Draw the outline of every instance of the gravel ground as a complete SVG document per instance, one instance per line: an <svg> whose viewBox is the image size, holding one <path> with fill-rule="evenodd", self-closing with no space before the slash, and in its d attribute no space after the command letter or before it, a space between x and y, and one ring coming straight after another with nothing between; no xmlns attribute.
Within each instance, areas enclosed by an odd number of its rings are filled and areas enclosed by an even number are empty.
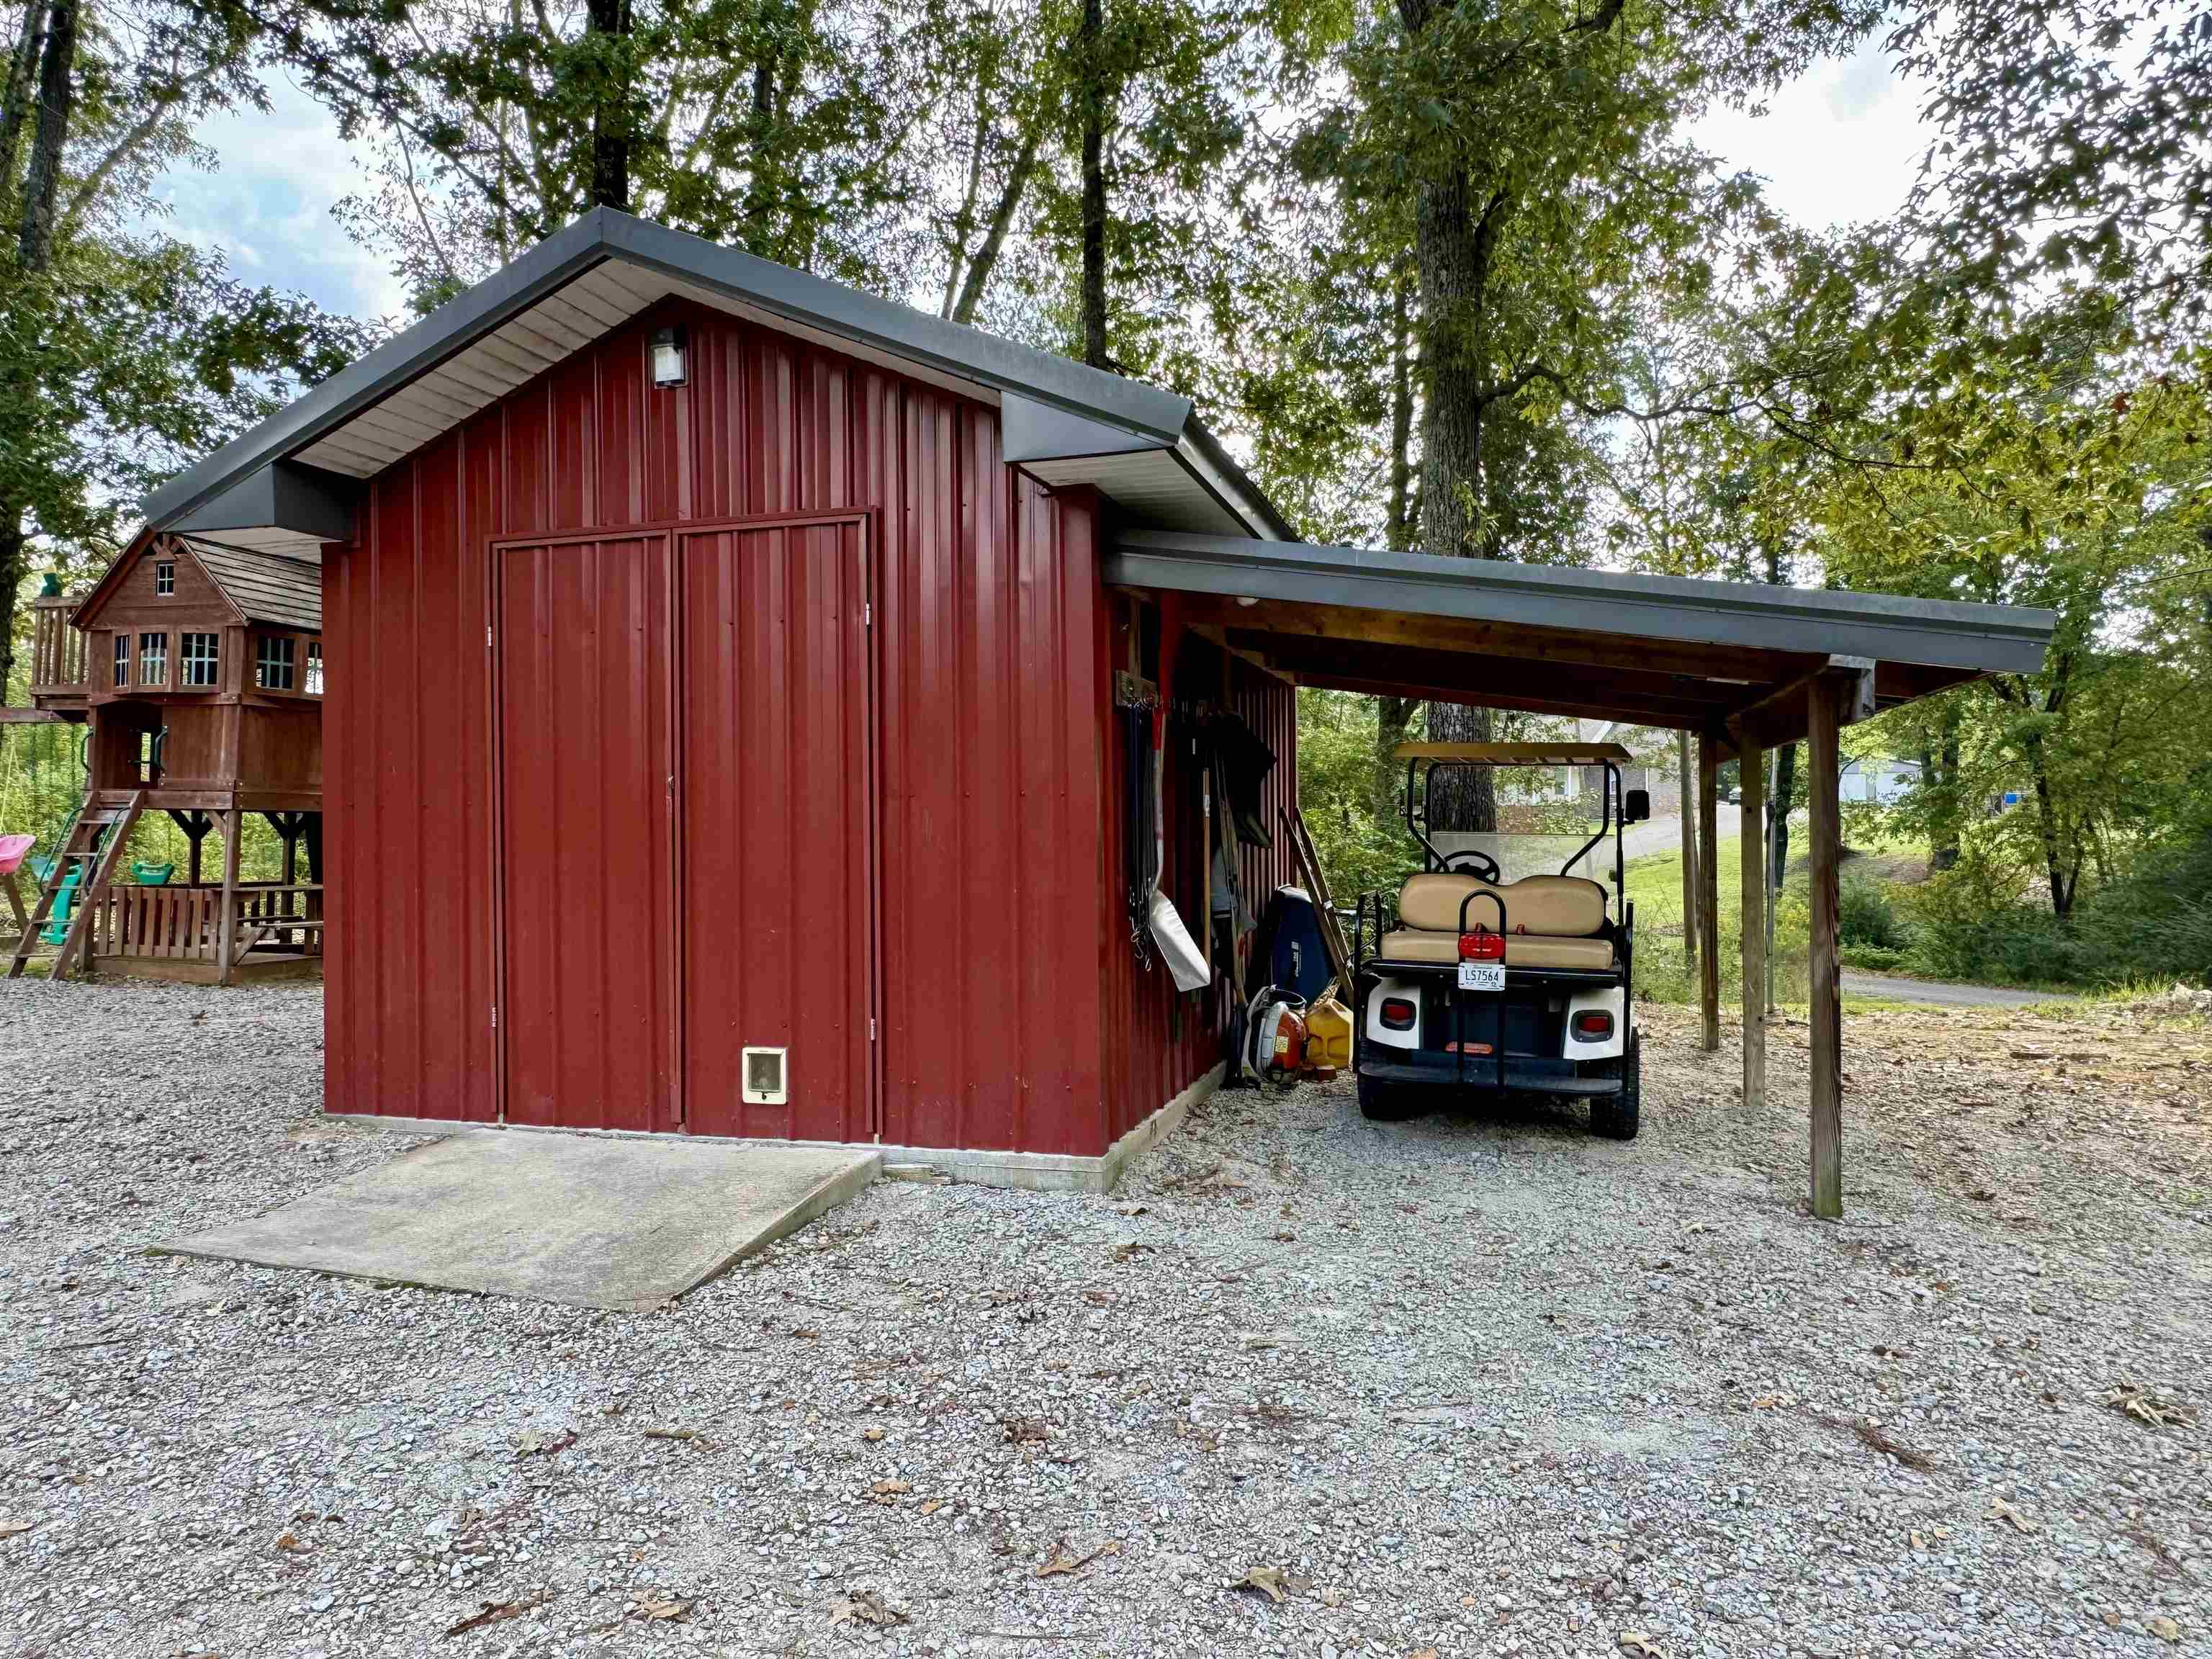
<svg viewBox="0 0 2212 1659"><path fill-rule="evenodd" d="M1199 1654L2212 1654L2212 1481L2205 1465L2212 1260L2212 1048L2203 1024L2119 1014L1891 1010L1850 1019L1846 1224L1805 1218L1803 1027L1775 1031L1775 1108L1749 1122L1735 1101L1734 1048L1700 1055L1680 1010L1650 1012L1644 1136L1631 1147L1593 1141L1547 1103L1384 1127L1361 1121L1344 1086L1217 1097L1106 1199L888 1182L677 1307L620 1316L143 1255L149 1241L277 1204L415 1143L318 1120L318 990L0 985L0 1652L16 1655Z"/></svg>

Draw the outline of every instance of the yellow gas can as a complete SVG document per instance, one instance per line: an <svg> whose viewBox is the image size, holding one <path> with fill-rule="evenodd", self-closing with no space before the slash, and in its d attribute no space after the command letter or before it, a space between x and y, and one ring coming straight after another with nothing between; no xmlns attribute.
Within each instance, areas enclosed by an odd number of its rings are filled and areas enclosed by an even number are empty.
<svg viewBox="0 0 2212 1659"><path fill-rule="evenodd" d="M1332 992L1319 998L1307 1006L1304 1015L1307 1027L1306 1064L1310 1068L1348 1069L1352 1060L1352 1021L1348 1009Z"/></svg>

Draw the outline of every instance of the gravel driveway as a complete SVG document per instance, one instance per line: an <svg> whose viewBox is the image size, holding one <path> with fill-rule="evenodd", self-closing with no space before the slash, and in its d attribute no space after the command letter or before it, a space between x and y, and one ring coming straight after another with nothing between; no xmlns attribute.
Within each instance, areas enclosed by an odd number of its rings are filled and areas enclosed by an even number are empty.
<svg viewBox="0 0 2212 1659"><path fill-rule="evenodd" d="M888 1183L679 1305L642 1316L599 1314L141 1255L149 1240L276 1204L413 1143L317 1119L319 993L313 987L234 991L121 984L0 986L0 1654L56 1656L1089 1655L2212 1654L2212 1480L2205 1459L2212 1328L2212 1049L2203 1027L2087 1012L2058 1024L2001 1011L1881 1011L1850 1021L1847 1224L1805 1218L1803 1027L1775 1030L1776 1107L1752 1123L1735 1102L1735 1050L1698 1054L1680 1011L1651 1012L1644 1139L1597 1143L1547 1104L1383 1127L1363 1121L1343 1086L1217 1097L1107 1199Z"/></svg>

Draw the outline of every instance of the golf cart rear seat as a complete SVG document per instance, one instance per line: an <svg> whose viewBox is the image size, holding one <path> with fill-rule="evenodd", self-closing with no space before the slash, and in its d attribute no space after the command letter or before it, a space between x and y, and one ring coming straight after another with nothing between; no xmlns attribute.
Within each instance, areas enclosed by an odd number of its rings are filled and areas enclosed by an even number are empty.
<svg viewBox="0 0 2212 1659"><path fill-rule="evenodd" d="M1542 874L1496 887L1467 873L1416 873L1407 880L1397 902L1401 928L1382 937L1376 951L1378 961L1449 965L1457 961L1462 902L1470 893L1498 894L1504 904L1507 966L1538 969L1612 969L1618 966L1613 939L1604 936L1607 922L1605 890L1595 880ZM1464 908L1468 928L1497 929L1498 908L1483 897Z"/></svg>

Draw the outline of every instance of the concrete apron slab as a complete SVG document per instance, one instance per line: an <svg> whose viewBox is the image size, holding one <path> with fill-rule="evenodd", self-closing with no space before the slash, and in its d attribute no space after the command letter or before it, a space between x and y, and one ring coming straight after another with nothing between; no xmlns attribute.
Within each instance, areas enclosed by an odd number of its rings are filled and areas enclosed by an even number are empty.
<svg viewBox="0 0 2212 1659"><path fill-rule="evenodd" d="M495 1293L581 1307L636 1311L681 1295L849 1198L878 1176L880 1152L678 1140L517 1134L466 1130L320 1189L270 1213L155 1246L156 1253L250 1262L438 1288Z"/></svg>
<svg viewBox="0 0 2212 1659"><path fill-rule="evenodd" d="M1036 1192L1113 1192L1127 1166L1180 1127L1190 1111L1218 1088L1225 1068L1218 1064L1115 1141L1103 1156L854 1143L720 1138L640 1132L515 1125L483 1126L477 1133L744 1147L792 1148L843 1155L878 1154L887 1170L932 1174L962 1182ZM410 1135L454 1133L459 1127L448 1120L325 1112L325 1121Z"/></svg>

